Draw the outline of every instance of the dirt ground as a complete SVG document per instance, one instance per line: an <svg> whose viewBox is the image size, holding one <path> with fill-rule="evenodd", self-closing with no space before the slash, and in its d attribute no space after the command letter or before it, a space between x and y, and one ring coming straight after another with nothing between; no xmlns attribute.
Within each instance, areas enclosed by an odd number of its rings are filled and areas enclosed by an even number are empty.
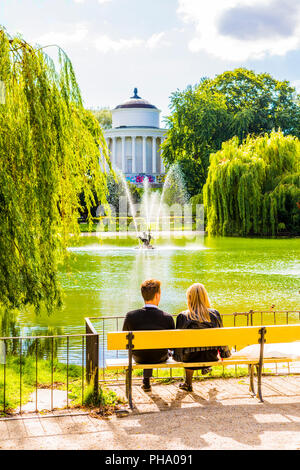
<svg viewBox="0 0 300 470"><path fill-rule="evenodd" d="M250 397L248 389L249 385L248 378L212 379L195 383L194 392L188 394L178 389L178 383L165 385L159 384L154 385L151 394L144 393L138 385L134 385L133 393L135 406L134 411L121 418L114 415L106 419L98 419L89 414L73 411L59 411L44 414L26 413L20 419L0 419L0 449L111 449L118 450L149 449L166 450L183 449L208 449L212 450L261 449L300 450L300 375L263 376L264 403L260 403L256 398ZM110 387L122 396L124 392L124 386Z"/></svg>

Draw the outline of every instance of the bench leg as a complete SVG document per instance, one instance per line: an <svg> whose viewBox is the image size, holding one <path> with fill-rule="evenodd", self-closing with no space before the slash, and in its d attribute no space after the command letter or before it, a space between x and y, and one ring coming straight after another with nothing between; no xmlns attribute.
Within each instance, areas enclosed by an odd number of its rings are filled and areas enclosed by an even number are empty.
<svg viewBox="0 0 300 470"><path fill-rule="evenodd" d="M264 326L259 330L260 336L259 340L260 348L260 353L259 362L257 366L256 365L257 371L257 398L259 398L261 403L262 402L263 402L261 386L262 378L263 363L264 351L264 343L266 342L265 337L267 330Z"/></svg>
<svg viewBox="0 0 300 470"><path fill-rule="evenodd" d="M262 383L262 365L258 365L257 367L256 365L257 371L257 398L259 398L260 402L262 402L264 401L262 395L262 391L261 387Z"/></svg>
<svg viewBox="0 0 300 470"><path fill-rule="evenodd" d="M129 332L127 336L128 342L127 346L128 352L128 388L127 386L128 394L128 400L130 408L131 409L133 408L132 399L132 362L133 358L132 351L134 347L132 341L134 337L133 333Z"/></svg>
<svg viewBox="0 0 300 470"><path fill-rule="evenodd" d="M131 409L133 408L132 397L132 371L129 367L128 372L128 399L129 405Z"/></svg>
<svg viewBox="0 0 300 470"><path fill-rule="evenodd" d="M255 394L254 381L254 365L252 364L251 363L248 367L250 383L249 390L250 392L253 396L257 395Z"/></svg>
<svg viewBox="0 0 300 470"><path fill-rule="evenodd" d="M262 387L261 389L262 381L262 367L256 364L252 364L248 366L250 382L249 386L249 390L252 395L252 396L257 398L262 402L264 401L262 395ZM255 392L254 377L254 368L256 368L257 380L257 392Z"/></svg>
<svg viewBox="0 0 300 470"><path fill-rule="evenodd" d="M126 369L126 374L125 378L126 376L125 387L126 397L128 400L129 392L129 371L130 370Z"/></svg>

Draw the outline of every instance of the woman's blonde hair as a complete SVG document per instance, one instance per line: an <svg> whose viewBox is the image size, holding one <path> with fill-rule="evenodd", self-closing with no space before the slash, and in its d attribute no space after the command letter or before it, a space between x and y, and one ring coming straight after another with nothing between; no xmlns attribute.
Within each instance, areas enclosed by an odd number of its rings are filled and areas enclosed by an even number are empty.
<svg viewBox="0 0 300 470"><path fill-rule="evenodd" d="M209 315L210 301L207 292L203 284L195 283L189 287L186 292L188 308L187 314L190 320L197 320L201 322L210 321L210 313Z"/></svg>

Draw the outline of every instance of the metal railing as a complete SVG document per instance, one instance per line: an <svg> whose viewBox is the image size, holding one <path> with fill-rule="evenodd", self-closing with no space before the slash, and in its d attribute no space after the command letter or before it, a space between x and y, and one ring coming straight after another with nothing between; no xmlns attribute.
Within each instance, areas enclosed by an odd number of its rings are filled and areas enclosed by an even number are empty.
<svg viewBox="0 0 300 470"><path fill-rule="evenodd" d="M28 396L28 388L34 386L35 402L35 411L38 412L38 389L43 388L50 388L50 411L54 410L54 391L57 385L55 381L55 375L59 373L60 378L64 375L64 381L59 385L63 385L66 393L66 408L70 408L70 401L69 394L71 390L71 385L76 383L76 391L72 390L73 398L77 398L78 404L84 405L85 385L90 382L85 379L86 363L86 348L91 336L99 336L92 334L70 334L66 335L24 336L16 337L0 337L0 341L3 345L0 363L0 370L2 365L3 373L0 377L0 412L9 412L8 399L13 399L19 413L22 413L24 388ZM30 377L32 384L27 384Z"/></svg>
<svg viewBox="0 0 300 470"><path fill-rule="evenodd" d="M72 399L76 396L78 404L84 405L85 387L92 382L95 391L97 391L99 383L108 382L124 381L124 375L117 373L112 375L108 374L105 368L105 362L107 358L127 357L127 351L107 351L106 342L108 331L117 331L122 329L124 317L110 316L112 317L90 317L85 319L86 327L86 334L78 334L33 336L0 337L0 342L3 346L4 358L2 362L0 350L0 372L3 368L0 374L0 412L9 412L8 401L12 394L18 412L23 413L24 395L28 395L28 388L34 387L35 411L38 411L38 397L39 389L47 386L50 390L50 409L54 410L54 391L58 385L55 379L58 374L61 379L64 373L64 380L61 384L66 392L66 408L70 407L69 393L72 392ZM221 315L224 326L244 326L300 323L300 310L273 310L255 311L251 310L247 312L237 312ZM163 378L177 378L172 375L172 369L169 369L169 376ZM27 384L30 378L32 383Z"/></svg>

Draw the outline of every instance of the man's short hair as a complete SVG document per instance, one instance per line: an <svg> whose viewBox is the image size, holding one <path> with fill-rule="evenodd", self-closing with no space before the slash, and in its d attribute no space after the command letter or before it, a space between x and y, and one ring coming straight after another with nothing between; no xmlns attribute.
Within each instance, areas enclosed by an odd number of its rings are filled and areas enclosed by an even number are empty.
<svg viewBox="0 0 300 470"><path fill-rule="evenodd" d="M153 279L149 279L151 280L145 280L141 285L141 292L143 297L145 301L151 301L154 297L156 293L160 293L160 289L161 283L159 280Z"/></svg>

